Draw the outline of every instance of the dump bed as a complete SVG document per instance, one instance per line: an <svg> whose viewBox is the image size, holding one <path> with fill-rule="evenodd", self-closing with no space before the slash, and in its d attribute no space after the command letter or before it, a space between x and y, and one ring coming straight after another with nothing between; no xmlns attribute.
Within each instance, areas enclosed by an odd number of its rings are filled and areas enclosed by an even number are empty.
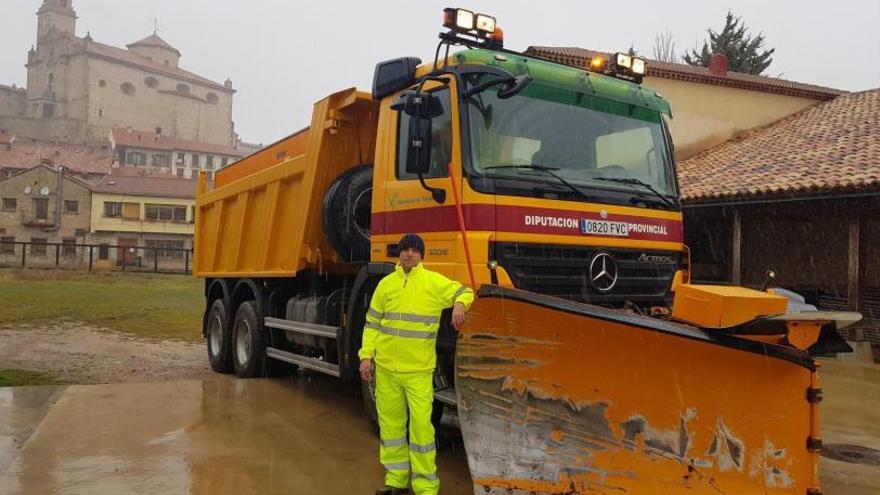
<svg viewBox="0 0 880 495"><path fill-rule="evenodd" d="M209 191L202 175L197 195L194 246L194 275L201 277L256 277L290 276L310 266L318 270L343 268L340 259L323 235L321 213L324 194L334 179L344 171L361 163L372 163L374 155L379 106L367 93L351 88L331 95L315 104L310 129L292 135L264 150L243 159L218 173L216 186Z"/></svg>

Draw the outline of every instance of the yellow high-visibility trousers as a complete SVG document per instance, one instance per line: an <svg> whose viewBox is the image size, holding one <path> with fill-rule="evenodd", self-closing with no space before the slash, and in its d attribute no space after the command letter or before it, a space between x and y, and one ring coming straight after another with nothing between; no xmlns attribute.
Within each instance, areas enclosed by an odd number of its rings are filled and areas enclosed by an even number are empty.
<svg viewBox="0 0 880 495"><path fill-rule="evenodd" d="M413 492L417 495L436 495L439 491L439 479L436 467L436 453L435 434L431 419L433 400L433 381L431 372L393 372L377 367L375 374L376 386L376 402L380 431L380 445L379 452L380 460L386 472L385 481L386 485L399 488L407 487L411 478ZM407 415L409 420L409 437L406 430Z"/></svg>

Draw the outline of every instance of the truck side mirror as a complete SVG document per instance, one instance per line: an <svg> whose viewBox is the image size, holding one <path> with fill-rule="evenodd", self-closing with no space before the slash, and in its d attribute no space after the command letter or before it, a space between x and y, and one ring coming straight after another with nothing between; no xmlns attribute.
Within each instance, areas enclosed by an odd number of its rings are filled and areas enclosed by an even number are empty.
<svg viewBox="0 0 880 495"><path fill-rule="evenodd" d="M410 119L408 132L409 140L409 151L407 155L406 169L407 173L416 174L424 174L428 172L430 163L431 142L432 130L432 120L428 118L414 116Z"/></svg>

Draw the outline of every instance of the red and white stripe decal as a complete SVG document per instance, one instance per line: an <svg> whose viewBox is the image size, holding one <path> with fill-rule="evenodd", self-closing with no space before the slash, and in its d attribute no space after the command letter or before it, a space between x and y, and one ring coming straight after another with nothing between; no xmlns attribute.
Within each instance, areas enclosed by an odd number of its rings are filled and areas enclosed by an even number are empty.
<svg viewBox="0 0 880 495"><path fill-rule="evenodd" d="M517 206L481 204L471 204L462 206L467 229L475 231L496 231L578 236L623 238L639 240L682 242L683 238L682 221L609 213L603 217L600 213ZM455 206L445 206L376 213L372 215L371 231L375 234L394 234L458 231ZM613 234L585 233L584 221L614 222Z"/></svg>

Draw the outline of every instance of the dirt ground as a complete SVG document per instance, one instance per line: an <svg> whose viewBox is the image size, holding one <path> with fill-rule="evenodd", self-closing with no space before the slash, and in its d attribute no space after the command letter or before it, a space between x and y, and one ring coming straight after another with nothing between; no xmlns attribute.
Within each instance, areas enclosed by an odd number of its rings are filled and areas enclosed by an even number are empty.
<svg viewBox="0 0 880 495"><path fill-rule="evenodd" d="M176 380L210 378L213 374L209 368L204 345L169 340L143 339L106 329L97 328L74 322L58 322L36 326L0 326L0 362L4 368L17 368L48 373L62 382L81 384L95 384L129 382L156 382Z"/></svg>

